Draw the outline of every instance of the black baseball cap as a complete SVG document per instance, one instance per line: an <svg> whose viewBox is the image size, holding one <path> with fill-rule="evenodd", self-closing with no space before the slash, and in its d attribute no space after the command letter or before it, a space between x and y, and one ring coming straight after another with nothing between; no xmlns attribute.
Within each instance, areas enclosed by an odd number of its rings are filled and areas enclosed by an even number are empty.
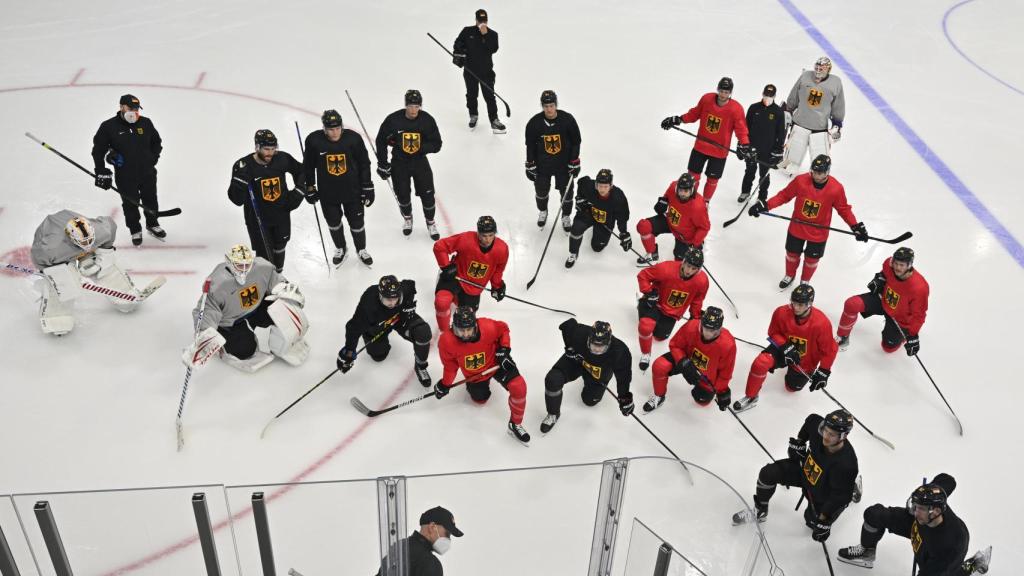
<svg viewBox="0 0 1024 576"><path fill-rule="evenodd" d="M133 109L142 109L139 99L133 95L129 94L126 94L120 97L119 104L121 105L125 105Z"/></svg>
<svg viewBox="0 0 1024 576"><path fill-rule="evenodd" d="M452 536L459 537L463 537L463 532L456 527L454 522L454 518L451 512L440 506L428 510L421 515L419 525L426 525L432 523L443 526Z"/></svg>
<svg viewBox="0 0 1024 576"><path fill-rule="evenodd" d="M772 84L767 84L764 88L762 96L769 97L775 98L777 91L776 86Z"/></svg>
<svg viewBox="0 0 1024 576"><path fill-rule="evenodd" d="M488 16L487 11L483 9L476 10L475 16L476 22L488 22Z"/></svg>

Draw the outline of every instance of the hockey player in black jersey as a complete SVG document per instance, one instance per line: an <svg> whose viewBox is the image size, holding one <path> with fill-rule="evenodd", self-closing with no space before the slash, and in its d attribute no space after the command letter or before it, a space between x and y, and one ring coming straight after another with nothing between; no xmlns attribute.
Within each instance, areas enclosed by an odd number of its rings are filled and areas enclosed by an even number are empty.
<svg viewBox="0 0 1024 576"><path fill-rule="evenodd" d="M364 209L374 202L375 194L371 176L372 172L368 154L362 138L358 133L344 128L341 115L335 110L327 110L321 115L323 129L312 132L305 138L303 166L306 186L306 196L314 202L319 200L336 250L332 259L334 266L340 266L346 258L347 248L342 217L347 218L357 254L364 264L370 265L374 262L366 249Z"/></svg>
<svg viewBox="0 0 1024 576"><path fill-rule="evenodd" d="M301 164L288 153L278 150L278 141L272 130L262 129L257 131L254 138L256 150L235 162L232 169L232 177L228 192L229 199L237 206L243 206L244 218L252 248L256 253L274 264L278 272L283 271L286 246L290 238L290 212L300 206L304 197L305 182ZM286 172L292 175L294 188L288 190L285 176ZM315 199L305 198L312 203Z"/></svg>
<svg viewBox="0 0 1024 576"><path fill-rule="evenodd" d="M442 146L442 140L437 124L431 115L421 109L423 99L419 90L408 90L405 95L405 108L389 114L382 123L376 137L377 159L377 173L384 181L391 177L403 219L403 235L411 235L413 223L410 179L415 187L415 194L420 198L428 232L432 240L440 239L434 220L436 208L433 175L427 155L438 152ZM388 162L388 147L392 149L391 162Z"/></svg>
<svg viewBox="0 0 1024 576"><path fill-rule="evenodd" d="M569 256L565 263L566 268L572 268L577 260L584 233L587 229L593 227L591 246L596 253L602 251L608 243L612 233L611 228L613 224L617 225L620 244L624 251L630 250L632 242L627 226L629 215L628 201L622 190L613 185L613 175L609 169L600 169L594 179L584 177L578 180L576 188L576 212L570 232L569 247Z"/></svg>
<svg viewBox="0 0 1024 576"><path fill-rule="evenodd" d="M948 498L956 488L956 480L947 473L940 473L929 483L925 483L913 491L905 506L888 507L881 504L875 504L864 510L864 522L861 529L860 544L841 549L838 554L839 561L866 568L873 568L877 545L886 531L910 539L918 576L963 576L987 572L990 552L980 552L970 559L965 561L969 543L969 533L967 527L948 505Z"/></svg>
<svg viewBox="0 0 1024 576"><path fill-rule="evenodd" d="M552 176L563 207L562 226L567 233L571 228L571 218L572 198L567 198L565 193L570 177L578 175L580 170L580 156L581 136L578 124L572 114L558 109L557 96L553 90L545 90L540 97L542 111L531 118L525 129L526 160L525 169L527 178L534 183L536 203L539 213L537 223L543 229L547 220L549 196Z"/></svg>
<svg viewBox="0 0 1024 576"><path fill-rule="evenodd" d="M545 398L547 414L540 427L541 433L548 433L559 420L564 385L579 378L583 378L582 400L585 405L594 406L603 398L606 386L614 375L616 380L619 409L624 416L632 415L634 409L633 398L630 388L632 374L630 350L622 341L612 335L611 327L607 322L597 321L591 326L579 325L575 319L568 319L559 326L565 347L563 354L545 376Z"/></svg>
<svg viewBox="0 0 1024 576"><path fill-rule="evenodd" d="M344 373L350 370L355 362L358 342L361 336L366 346L365 351L375 362L382 362L390 352L389 332L393 331L413 344L415 359L414 369L418 380L423 386L429 387L433 384L427 369L430 344L432 336L429 326L416 312L416 293L415 282L411 280L399 280L393 275L382 276L378 284L368 287L363 293L352 317L346 324L345 344L338 353L337 368Z"/></svg>
<svg viewBox="0 0 1024 576"><path fill-rule="evenodd" d="M847 437L854 424L853 416L845 410L836 410L823 417L814 413L807 417L796 438L791 438L788 451L789 458L776 461L761 468L754 498L754 517L747 508L733 515L733 525L753 521L764 522L768 514L768 504L778 485L799 487L809 500L804 515L805 523L811 529L813 540L824 542L829 536L832 525L853 499L858 471L857 456Z"/></svg>

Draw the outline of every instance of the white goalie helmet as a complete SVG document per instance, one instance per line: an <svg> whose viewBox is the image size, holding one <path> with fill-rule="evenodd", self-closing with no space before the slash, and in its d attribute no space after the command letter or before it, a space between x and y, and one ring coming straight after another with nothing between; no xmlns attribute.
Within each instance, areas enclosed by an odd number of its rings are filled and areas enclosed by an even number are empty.
<svg viewBox="0 0 1024 576"><path fill-rule="evenodd" d="M255 259L255 255L249 247L241 244L237 244L231 248L225 255L226 259L230 266L232 273L239 284L243 284L248 274L251 270Z"/></svg>
<svg viewBox="0 0 1024 576"><path fill-rule="evenodd" d="M65 232L69 239L78 247L86 251L91 250L95 242L95 231L88 219L81 217L74 217L68 221L65 227Z"/></svg>
<svg viewBox="0 0 1024 576"><path fill-rule="evenodd" d="M814 67L815 78L820 80L828 76L832 68L832 61L827 57L823 56L816 60Z"/></svg>

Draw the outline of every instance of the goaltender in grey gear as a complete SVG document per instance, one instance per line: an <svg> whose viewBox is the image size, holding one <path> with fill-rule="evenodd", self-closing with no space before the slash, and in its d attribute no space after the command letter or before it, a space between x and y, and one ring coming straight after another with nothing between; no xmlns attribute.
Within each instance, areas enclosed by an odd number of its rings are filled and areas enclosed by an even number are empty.
<svg viewBox="0 0 1024 576"><path fill-rule="evenodd" d="M832 63L826 56L817 60L813 69L802 73L791 90L785 104L785 109L792 118L792 125L786 147L785 156L779 167L791 175L796 174L807 150L812 159L822 154L830 155L831 144L839 140L845 116L845 98L840 78L831 74Z"/></svg>
<svg viewBox="0 0 1024 576"><path fill-rule="evenodd" d="M208 277L210 284L200 324L197 328L195 342L184 351L183 362L187 365L200 366L217 354L228 364L242 371L253 372L270 363L276 355L291 365L301 365L308 358L309 347L303 338L310 325L303 311L304 298L298 288L275 270L274 265L261 257L256 257L247 246L237 245L229 252L227 261L217 265ZM198 305L193 311L193 322L198 321L200 311Z"/></svg>
<svg viewBox="0 0 1024 576"><path fill-rule="evenodd" d="M31 249L31 257L35 266L41 270L41 277L35 284L41 295L39 314L42 329L45 333L61 336L70 332L74 328L73 304L84 288L105 295L119 311L128 312L133 311L144 298L126 273L116 265L113 246L116 236L116 225L110 217L89 218L70 210L62 210L47 216L36 229Z"/></svg>

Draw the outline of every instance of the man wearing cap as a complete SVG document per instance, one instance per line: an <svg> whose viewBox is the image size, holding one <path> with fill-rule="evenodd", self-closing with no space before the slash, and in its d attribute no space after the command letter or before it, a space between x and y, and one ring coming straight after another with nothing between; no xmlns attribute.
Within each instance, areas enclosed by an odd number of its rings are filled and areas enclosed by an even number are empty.
<svg viewBox="0 0 1024 576"><path fill-rule="evenodd" d="M123 199L122 206L126 224L131 234L133 246L142 245L142 227L138 207L128 201L139 202L148 209L145 213L146 230L157 239L164 240L167 234L159 224L156 214L158 207L156 180L157 172L155 168L162 150L162 140L153 123L139 112L142 108L138 98L130 94L120 97L118 113L100 125L93 139L92 157L94 161L95 185L107 191L115 183ZM110 163L114 168L114 175L104 163Z"/></svg>
<svg viewBox="0 0 1024 576"><path fill-rule="evenodd" d="M492 55L498 51L499 45L497 32L488 28L488 13L483 8L475 12L475 25L464 27L454 42L453 63L463 69L463 75L466 87L466 105L470 114L469 128L475 128L478 118L478 91L482 89L492 130L496 134L505 133L507 127L498 120L497 106L493 90L496 76L493 67ZM490 86L480 88L480 80Z"/></svg>
<svg viewBox="0 0 1024 576"><path fill-rule="evenodd" d="M439 560L433 554L443 555L451 546L450 536L463 537L463 532L456 527L452 513L443 507L439 506L429 509L420 516L420 528L409 537L400 541L398 546L407 546L406 555L409 576L443 576L443 568ZM388 573L388 564L395 555L391 554L382 559L377 576L382 576Z"/></svg>
<svg viewBox="0 0 1024 576"><path fill-rule="evenodd" d="M751 104L746 113L746 120L751 146L756 154L756 158L748 158L738 202L746 202L751 193L755 173L759 173L759 199L766 200L770 181L768 175L770 166L776 166L782 161L784 144L786 136L784 112L774 101L777 90L773 84L768 84L763 89L762 100Z"/></svg>

